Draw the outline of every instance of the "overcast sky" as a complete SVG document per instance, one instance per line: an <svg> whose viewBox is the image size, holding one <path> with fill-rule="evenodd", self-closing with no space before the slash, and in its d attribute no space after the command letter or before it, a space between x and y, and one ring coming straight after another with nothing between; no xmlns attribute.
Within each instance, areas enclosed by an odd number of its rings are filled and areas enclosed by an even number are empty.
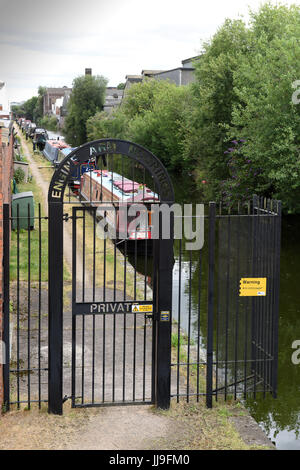
<svg viewBox="0 0 300 470"><path fill-rule="evenodd" d="M168 69L180 66L183 59L197 55L201 48L201 41L210 38L222 24L226 18L237 18L243 16L247 22L249 6L256 10L263 2L259 0L104 0L24 0L0 0L0 81L6 81L7 95L10 101L18 101L27 99L37 94L38 85L49 86L71 86L73 78L83 74L86 67L92 68L93 74L105 75L111 87L125 80L126 74L140 74L142 69ZM298 3L300 0L285 0L284 4Z"/></svg>

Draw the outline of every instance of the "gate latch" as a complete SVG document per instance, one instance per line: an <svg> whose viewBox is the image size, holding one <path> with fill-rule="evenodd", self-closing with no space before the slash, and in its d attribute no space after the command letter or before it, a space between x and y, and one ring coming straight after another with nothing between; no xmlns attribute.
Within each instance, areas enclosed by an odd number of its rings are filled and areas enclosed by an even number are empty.
<svg viewBox="0 0 300 470"><path fill-rule="evenodd" d="M66 213L64 214L63 215L63 220L67 222L68 222L69 219L73 219L71 218L73 217L68 215L70 214Z"/></svg>
<svg viewBox="0 0 300 470"><path fill-rule="evenodd" d="M153 315L154 314L145 314L145 325L150 324L148 325L152 325Z"/></svg>

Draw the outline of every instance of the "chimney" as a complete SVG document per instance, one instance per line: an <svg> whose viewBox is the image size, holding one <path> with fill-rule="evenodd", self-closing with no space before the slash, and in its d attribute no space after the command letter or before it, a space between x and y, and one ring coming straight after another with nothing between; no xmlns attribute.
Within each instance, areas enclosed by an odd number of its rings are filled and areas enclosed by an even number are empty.
<svg viewBox="0 0 300 470"><path fill-rule="evenodd" d="M92 69L90 68L86 68L85 71L85 75L92 75Z"/></svg>

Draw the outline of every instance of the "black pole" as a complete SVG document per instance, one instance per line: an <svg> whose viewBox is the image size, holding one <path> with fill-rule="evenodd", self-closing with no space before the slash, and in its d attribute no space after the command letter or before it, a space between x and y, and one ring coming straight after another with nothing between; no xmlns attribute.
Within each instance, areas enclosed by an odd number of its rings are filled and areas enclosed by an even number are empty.
<svg viewBox="0 0 300 470"><path fill-rule="evenodd" d="M3 369L4 395L4 402L5 410L8 411L10 407L10 385L9 381L10 361L10 334L9 327L10 323L9 314L9 303L10 297L9 288L10 266L10 259L9 255L10 245L10 208L9 204L3 204L3 249L4 247L3 256L3 273L4 281L3 285L4 289L3 300L3 339L5 346L5 355Z"/></svg>
<svg viewBox="0 0 300 470"><path fill-rule="evenodd" d="M279 318L279 302L280 280L280 265L281 243L281 234L282 212L282 205L281 201L277 201L277 215L275 221L276 238L275 253L276 260L275 261L275 271L274 275L275 279L274 285L275 293L275 299L273 315L274 320L273 325L273 342L274 346L273 351L273 361L272 394L273 398L277 398L278 369L278 340Z"/></svg>
<svg viewBox="0 0 300 470"><path fill-rule="evenodd" d="M160 226L159 231L159 244L157 256L158 256L158 262L157 285L158 293L156 329L156 382L155 386L156 398L156 407L163 409L168 409L170 405L171 369L171 343L172 307L172 281L173 259L173 235L174 219L172 213L170 219L170 239L162 239L162 214L160 213L159 222Z"/></svg>
<svg viewBox="0 0 300 470"><path fill-rule="evenodd" d="M49 317L49 337L48 341L49 357L48 399L48 412L55 414L62 415L63 411L63 382L62 378L63 350L63 255L63 204L49 202L49 277L48 279L49 287L48 291L49 299L48 313Z"/></svg>
<svg viewBox="0 0 300 470"><path fill-rule="evenodd" d="M215 258L215 227L216 209L216 205L214 202L210 202L209 207L209 256L208 261L209 265L208 270L208 306L207 329L207 355L206 400L206 404L208 408L212 408L213 382L213 334L214 312L214 280Z"/></svg>

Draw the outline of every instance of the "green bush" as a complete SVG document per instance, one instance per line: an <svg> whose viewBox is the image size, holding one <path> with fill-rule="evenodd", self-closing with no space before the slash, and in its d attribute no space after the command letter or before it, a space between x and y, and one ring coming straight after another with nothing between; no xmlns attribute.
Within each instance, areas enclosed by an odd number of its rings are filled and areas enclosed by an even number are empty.
<svg viewBox="0 0 300 470"><path fill-rule="evenodd" d="M44 116L44 117L38 120L38 125L41 127L54 132L57 131L57 120L55 116Z"/></svg>
<svg viewBox="0 0 300 470"><path fill-rule="evenodd" d="M23 183L25 178L25 172L20 168L18 168L18 169L14 171L14 178L17 184Z"/></svg>

